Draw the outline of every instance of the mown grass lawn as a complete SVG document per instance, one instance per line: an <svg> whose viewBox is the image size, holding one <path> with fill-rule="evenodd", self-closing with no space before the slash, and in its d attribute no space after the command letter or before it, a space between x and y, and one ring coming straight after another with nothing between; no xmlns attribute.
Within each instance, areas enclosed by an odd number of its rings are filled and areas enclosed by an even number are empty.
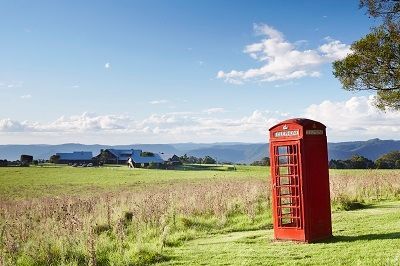
<svg viewBox="0 0 400 266"><path fill-rule="evenodd" d="M322 243L307 244L287 241L273 241L273 230L242 231L225 234L209 235L205 237L187 242L181 247L168 249L167 254L173 259L161 265L298 265L400 265L400 201L395 202L384 202L375 204L366 209L351 211L341 211L333 213L333 238Z"/></svg>

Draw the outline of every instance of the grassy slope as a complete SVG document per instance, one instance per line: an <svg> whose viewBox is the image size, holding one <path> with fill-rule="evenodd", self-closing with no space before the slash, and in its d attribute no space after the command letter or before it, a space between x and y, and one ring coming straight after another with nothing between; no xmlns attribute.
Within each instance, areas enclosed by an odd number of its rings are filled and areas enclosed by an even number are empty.
<svg viewBox="0 0 400 266"><path fill-rule="evenodd" d="M129 169L125 167L80 168L65 166L53 166L51 167L31 167L27 168L13 167L0 168L0 198L6 199L25 198L31 198L53 196L74 195L90 194L107 191L145 187L151 185L163 185L181 182L200 182L206 180L234 178L235 179L243 179L250 178L263 179L269 176L269 168L261 167L251 167L241 166L237 168L237 171L226 171L204 170L198 171L176 170Z"/></svg>
<svg viewBox="0 0 400 266"><path fill-rule="evenodd" d="M273 241L273 230L245 231L225 234L211 235L207 237L190 241L177 248L169 249L167 252L173 259L164 264L169 265L283 265L288 264L321 265L325 264L332 265L400 265L400 202L387 202L377 204L367 209L345 212L334 212L333 219L334 238L324 243L308 244Z"/></svg>

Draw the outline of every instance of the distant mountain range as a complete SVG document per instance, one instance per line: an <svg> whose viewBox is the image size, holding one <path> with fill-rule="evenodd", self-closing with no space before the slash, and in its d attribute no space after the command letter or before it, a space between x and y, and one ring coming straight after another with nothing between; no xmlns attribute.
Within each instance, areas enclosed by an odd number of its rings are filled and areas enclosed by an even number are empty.
<svg viewBox="0 0 400 266"><path fill-rule="evenodd" d="M203 157L208 155L216 159L221 162L248 163L261 159L262 157L269 156L268 144L264 143L215 143L211 144L193 143L163 144L143 144L121 145L109 146L111 145L90 145L70 143L58 145L0 145L0 159L15 160L19 159L21 154L26 154L31 155L36 159L47 159L52 155L58 152L92 151L93 155L97 155L101 149L115 148L116 149L140 149L147 151L181 156L186 153L189 156ZM347 159L356 154L366 157L373 160L384 154L394 150L400 150L400 140L388 140L373 139L366 141L360 141L333 143L328 143L329 159Z"/></svg>

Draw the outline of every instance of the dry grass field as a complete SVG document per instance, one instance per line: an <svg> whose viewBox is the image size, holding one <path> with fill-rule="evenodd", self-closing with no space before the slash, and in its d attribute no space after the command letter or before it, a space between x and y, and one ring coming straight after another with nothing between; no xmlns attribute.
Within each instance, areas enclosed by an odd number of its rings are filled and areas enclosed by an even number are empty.
<svg viewBox="0 0 400 266"><path fill-rule="evenodd" d="M0 168L0 265L146 265L155 263L168 264L222 264L229 254L228 264L278 264L279 249L291 250L287 260L282 259L282 263L293 263L299 255L305 264L320 264L329 252L339 252L337 258L329 261L334 264L344 264L357 261L374 264L380 257L369 260L367 252L357 250L371 240L376 244L371 246L377 254L387 254L391 248L399 244L400 172L393 170L341 170L331 171L331 195L333 207L334 233L342 236L322 245L322 250L317 244L301 245L290 243L276 244L272 241L270 205L269 168L240 166L235 170L225 167L216 167L206 170L152 170L138 169L130 170L120 167L89 168L53 167ZM242 256L239 251L245 247L255 249L254 256ZM358 235L372 234L375 227L375 236L357 238ZM343 253L342 246L355 252ZM263 250L267 253L258 255ZM303 257L309 253L311 257ZM394 260L397 254L392 254Z"/></svg>

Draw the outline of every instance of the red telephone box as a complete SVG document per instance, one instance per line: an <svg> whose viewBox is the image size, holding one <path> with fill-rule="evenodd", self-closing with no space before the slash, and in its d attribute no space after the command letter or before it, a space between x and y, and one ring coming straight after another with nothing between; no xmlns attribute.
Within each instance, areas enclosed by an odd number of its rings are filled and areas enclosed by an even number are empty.
<svg viewBox="0 0 400 266"><path fill-rule="evenodd" d="M276 239L311 242L331 238L332 234L330 196L326 128L323 124L309 119L297 118L284 121L270 128L270 153L271 165L274 235Z"/></svg>

